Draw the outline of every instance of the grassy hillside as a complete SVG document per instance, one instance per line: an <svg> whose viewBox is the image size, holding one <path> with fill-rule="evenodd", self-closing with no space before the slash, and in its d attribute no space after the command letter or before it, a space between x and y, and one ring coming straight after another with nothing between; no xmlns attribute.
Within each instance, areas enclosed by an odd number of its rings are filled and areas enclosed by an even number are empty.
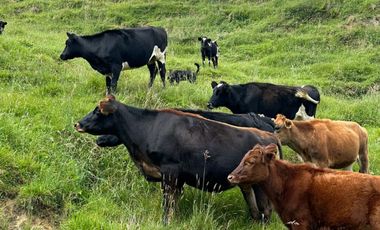
<svg viewBox="0 0 380 230"><path fill-rule="evenodd" d="M283 1L279 0L235 1L183 1L161 0L150 3L140 0L126 1L68 0L1 0L0 18L9 22L0 38L0 230L19 225L26 229L36 226L70 229L161 229L161 193L159 185L145 181L131 161L125 148L103 149L96 147L94 136L78 134L73 128L73 124L94 108L105 92L105 79L81 58L63 62L58 59L63 49L67 31L83 34L92 34L106 29L144 25L163 26L167 31L170 39L167 60L167 69L194 68L194 61L200 62L198 36L205 35L217 40L221 50L220 66L217 70L207 67L201 69L197 84L182 83L162 89L159 78L152 89L148 90L149 73L146 67L123 72L119 81L117 99L129 105L147 108L182 107L203 109L212 93L210 82L223 80L234 84L254 81L293 85L313 84L321 90L322 98L316 117L356 121L368 129L369 135L370 172L380 176L380 5L378 0ZM208 194L185 186L185 193L180 202L180 211L168 229L284 229L275 214L269 226L253 225L249 217L248 210L238 189L233 189L221 194ZM295 161L295 154L286 147L286 159Z"/></svg>

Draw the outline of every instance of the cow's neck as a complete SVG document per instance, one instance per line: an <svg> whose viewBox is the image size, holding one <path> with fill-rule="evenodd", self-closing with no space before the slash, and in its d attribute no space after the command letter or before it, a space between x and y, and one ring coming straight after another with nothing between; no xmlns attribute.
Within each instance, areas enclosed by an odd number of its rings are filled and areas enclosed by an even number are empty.
<svg viewBox="0 0 380 230"><path fill-rule="evenodd" d="M133 155L134 149L135 151L138 146L144 146L144 144L154 121L154 111L145 110L123 105L118 108L118 112L115 113L116 124L115 131L114 135L118 136L118 137Z"/></svg>
<svg viewBox="0 0 380 230"><path fill-rule="evenodd" d="M241 91L244 89L233 90L232 88L231 91L228 95L228 99L226 103L226 107L231 110L234 114L240 113L244 113L245 111L245 107L242 103L243 98L242 95L245 94ZM242 88L239 86L231 86L233 87L237 87Z"/></svg>
<svg viewBox="0 0 380 230"><path fill-rule="evenodd" d="M96 62L98 62L99 56L98 58L96 50L99 46L99 39L97 38L92 38L80 37L78 40L82 47L86 47L84 49L80 49L80 51L79 56L87 60L90 64Z"/></svg>
<svg viewBox="0 0 380 230"><path fill-rule="evenodd" d="M269 174L266 180L259 184L269 199L273 204L277 212L281 215L280 210L284 210L284 207L287 203L286 199L288 194L285 192L288 190L287 187L295 174L292 172L292 168L288 165L279 160L275 160L274 162L269 165Z"/></svg>
<svg viewBox="0 0 380 230"><path fill-rule="evenodd" d="M285 145L287 145L292 149L298 153L303 154L307 147L307 143L309 143L309 141L310 137L304 132L300 132L299 127L296 125L292 125L291 130L289 136L291 136L290 141Z"/></svg>

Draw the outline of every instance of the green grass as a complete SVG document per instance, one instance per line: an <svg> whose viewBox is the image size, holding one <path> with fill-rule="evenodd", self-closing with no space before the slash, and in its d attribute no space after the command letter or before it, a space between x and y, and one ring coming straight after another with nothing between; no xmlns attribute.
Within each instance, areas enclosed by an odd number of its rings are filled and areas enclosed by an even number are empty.
<svg viewBox="0 0 380 230"><path fill-rule="evenodd" d="M221 50L219 69L202 68L196 85L182 82L177 86L162 87L158 78L152 89L148 89L148 71L146 67L123 72L119 82L117 99L129 105L147 108L182 107L203 109L212 93L210 82L224 80L234 84L255 81L292 85L314 84L321 90L322 98L316 117L356 121L368 129L370 172L380 176L380 29L379 24L380 6L377 0L289 1L271 0L243 1L192 1L178 2L170 0L149 2L138 0L127 1L63 0L50 1L36 0L2 0L0 18L9 22L0 40L0 200L14 199L19 209L26 211L31 216L47 217L54 228L71 229L163 229L161 222L161 192L159 184L147 183L131 161L125 148L121 146L113 149L101 149L95 146L95 136L81 135L74 131L73 124L94 108L105 92L105 79L82 59L76 59L65 62L58 60L63 49L67 31L83 34L91 34L107 29L143 25L163 26L167 30L169 37L167 69L194 68L193 62L201 62L197 37L207 35L217 40ZM248 210L238 189L234 189L218 194L207 194L185 186L185 192L180 202L179 211L169 229L285 229L275 214L270 225L253 224L249 217ZM12 225L11 219L0 212L0 228L7 228ZM295 154L285 147L287 160L296 161Z"/></svg>

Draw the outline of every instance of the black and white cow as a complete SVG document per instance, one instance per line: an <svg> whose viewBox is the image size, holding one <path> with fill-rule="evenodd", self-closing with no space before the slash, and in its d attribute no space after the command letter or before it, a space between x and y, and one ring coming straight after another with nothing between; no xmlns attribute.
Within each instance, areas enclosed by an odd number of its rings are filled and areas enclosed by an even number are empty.
<svg viewBox="0 0 380 230"><path fill-rule="evenodd" d="M5 25L7 25L7 22L3 21L0 21L0 33L1 35L5 28Z"/></svg>
<svg viewBox="0 0 380 230"><path fill-rule="evenodd" d="M288 86L254 82L245 84L231 85L222 81L218 84L214 80L211 84L213 90L213 94L209 100L208 107L210 109L223 106L228 108L234 113L246 113L253 112L274 118L278 114L286 114L285 116L291 119L302 119L302 120L314 118L317 106L320 100L320 95L318 91L314 86L308 85L300 87Z"/></svg>
<svg viewBox="0 0 380 230"><path fill-rule="evenodd" d="M121 70L136 68L147 65L150 72L150 79L149 88L153 84L157 71L156 61L157 62L163 86L165 87L165 60L167 44L167 33L163 28L153 27L141 27L139 28L132 28L108 30L94 35L86 36L79 36L71 33L67 33L66 47L60 56L62 60L72 59L77 57L81 57L88 61L93 69L106 76L107 95L115 91Z"/></svg>
<svg viewBox="0 0 380 230"><path fill-rule="evenodd" d="M212 41L210 38L204 37L198 37L198 39L201 43L201 51L202 61L203 67L205 63L205 59L207 56L209 67L210 65L210 59L212 62L215 69L218 65L219 47L216 41Z"/></svg>

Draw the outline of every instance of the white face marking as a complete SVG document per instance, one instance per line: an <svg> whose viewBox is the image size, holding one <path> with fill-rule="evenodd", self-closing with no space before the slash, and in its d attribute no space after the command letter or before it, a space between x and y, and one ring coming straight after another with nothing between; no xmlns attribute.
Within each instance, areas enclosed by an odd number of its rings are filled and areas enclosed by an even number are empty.
<svg viewBox="0 0 380 230"><path fill-rule="evenodd" d="M302 106L300 106L298 111L295 115L295 120L309 120L314 119L314 116L311 116L307 115L305 108L303 104L300 105Z"/></svg>
<svg viewBox="0 0 380 230"><path fill-rule="evenodd" d="M124 70L131 69L131 68L128 63L129 62L123 62L122 65L122 70Z"/></svg>
<svg viewBox="0 0 380 230"><path fill-rule="evenodd" d="M160 61L161 63L165 63L165 59L166 47L165 50L162 52L158 47L156 44L153 49L153 51L151 57L149 58L149 62L151 61L154 56L156 61Z"/></svg>

